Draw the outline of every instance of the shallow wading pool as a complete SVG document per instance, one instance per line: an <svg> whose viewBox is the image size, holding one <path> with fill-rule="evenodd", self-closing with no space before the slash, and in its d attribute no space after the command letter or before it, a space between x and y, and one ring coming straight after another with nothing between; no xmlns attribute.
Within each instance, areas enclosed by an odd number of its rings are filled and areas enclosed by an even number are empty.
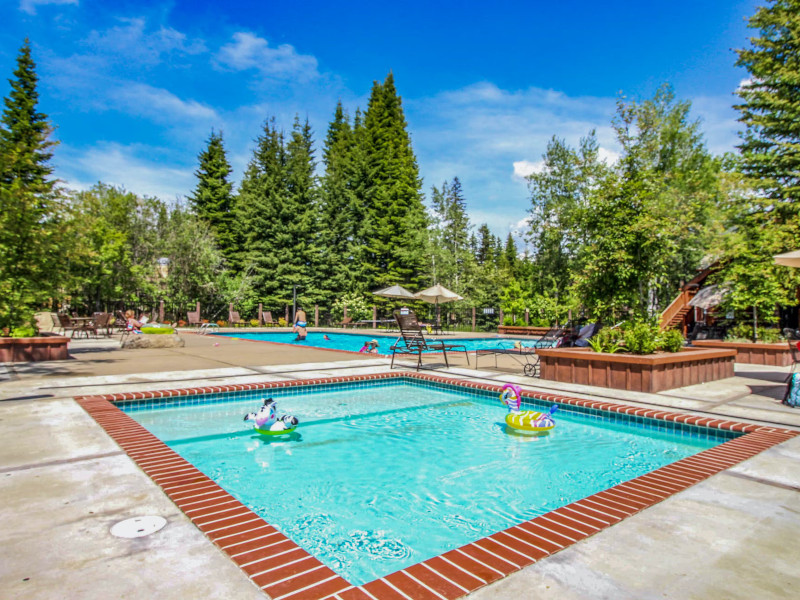
<svg viewBox="0 0 800 600"><path fill-rule="evenodd" d="M788 437L793 433L716 420L714 428L701 427L705 419L558 397L557 427L546 436L532 437L507 430L503 420L506 411L494 386L464 387L435 376L392 373L387 377L279 387L268 384L235 387L251 389L177 391L164 397L115 398L124 415L102 398L88 398L82 403L111 434L136 448L128 451L196 523L272 596L292 595L278 591L314 588L319 594L296 597L324 597L329 589L360 586L378 593L381 585L414 586L433 576L438 595L453 598L552 553ZM246 429L241 419L268 395L277 400L279 412L297 415L302 425L286 439L264 438ZM524 408L543 409L551 402L528 396Z"/></svg>

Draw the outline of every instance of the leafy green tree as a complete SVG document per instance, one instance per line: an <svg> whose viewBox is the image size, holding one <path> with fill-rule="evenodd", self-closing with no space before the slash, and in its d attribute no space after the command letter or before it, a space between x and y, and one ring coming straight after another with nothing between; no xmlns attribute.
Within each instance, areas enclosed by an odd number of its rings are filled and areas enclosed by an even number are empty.
<svg viewBox="0 0 800 600"><path fill-rule="evenodd" d="M49 163L55 143L49 139L52 129L45 114L38 111L38 99L36 66L31 56L30 45L26 38L17 58L17 66L10 81L11 92L4 100L5 107L0 122L0 330L11 330L28 326L32 322L34 310L55 293L61 271L52 267L57 264L61 241L59 220L60 194L50 176L53 170Z"/></svg>
<svg viewBox="0 0 800 600"><path fill-rule="evenodd" d="M603 178L585 210L581 212L581 271L576 274L576 291L596 317L610 317L629 311L642 317L653 314L668 304L676 292L679 280L691 276L709 244L709 225L716 217L715 208L719 194L719 164L706 150L698 122L689 120L690 103L676 101L670 88L666 86L658 90L653 98L640 103L620 101L613 125L623 152L614 176Z"/></svg>
<svg viewBox="0 0 800 600"><path fill-rule="evenodd" d="M366 263L370 285L379 288L399 283L414 286L421 282L427 266L427 219L422 201L421 182L401 103L391 72L383 83L374 82L364 120L363 145L365 152L369 179L365 187L365 202L372 225L367 242Z"/></svg>
<svg viewBox="0 0 800 600"><path fill-rule="evenodd" d="M233 184L228 180L232 171L226 155L222 134L212 131L205 150L198 155L199 167L195 172L198 182L190 200L198 216L209 225L216 241L223 253L229 260L233 259L239 250L235 224Z"/></svg>

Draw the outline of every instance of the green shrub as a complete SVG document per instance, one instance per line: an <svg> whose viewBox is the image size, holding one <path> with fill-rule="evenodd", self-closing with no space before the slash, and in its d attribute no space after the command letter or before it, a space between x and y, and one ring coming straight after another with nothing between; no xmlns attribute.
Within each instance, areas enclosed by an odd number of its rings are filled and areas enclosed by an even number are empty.
<svg viewBox="0 0 800 600"><path fill-rule="evenodd" d="M623 349L622 342L622 331L618 329L603 329L587 341L595 352L610 353L615 353Z"/></svg>
<svg viewBox="0 0 800 600"><path fill-rule="evenodd" d="M141 329L142 333L147 334L171 334L175 333L175 329L168 327L143 327Z"/></svg>
<svg viewBox="0 0 800 600"><path fill-rule="evenodd" d="M626 349L634 354L646 355L654 353L658 346L659 331L656 325L645 322L638 322L625 329L624 336Z"/></svg>
<svg viewBox="0 0 800 600"><path fill-rule="evenodd" d="M765 343L777 343L782 341L782 337L781 333L778 329L772 328L761 327L757 328L758 336L758 340Z"/></svg>
<svg viewBox="0 0 800 600"><path fill-rule="evenodd" d="M515 324L512 315L504 315L503 325L508 326L512 326Z"/></svg>
<svg viewBox="0 0 800 600"><path fill-rule="evenodd" d="M15 338L34 337L38 334L36 328L29 324L14 328L11 333L11 337Z"/></svg>
<svg viewBox="0 0 800 600"><path fill-rule="evenodd" d="M658 349L668 352L678 352L684 347L684 338L680 331L676 329L670 329L662 333L661 333L658 344Z"/></svg>
<svg viewBox="0 0 800 600"><path fill-rule="evenodd" d="M741 322L732 327L727 331L725 339L727 341L752 341L753 337L753 329L752 325L745 322Z"/></svg>

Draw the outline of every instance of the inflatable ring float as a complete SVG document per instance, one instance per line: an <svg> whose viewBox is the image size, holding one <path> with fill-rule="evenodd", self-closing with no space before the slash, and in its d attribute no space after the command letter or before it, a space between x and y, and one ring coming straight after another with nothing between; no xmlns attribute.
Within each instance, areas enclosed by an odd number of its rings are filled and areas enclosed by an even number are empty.
<svg viewBox="0 0 800 600"><path fill-rule="evenodd" d="M509 409L509 413L505 416L505 421L508 426L516 430L532 432L536 433L549 431L555 427L555 422L552 417L553 413L557 410L558 406L554 404L548 412L528 411L521 411L521 390L518 386L511 384L505 384L500 399Z"/></svg>
<svg viewBox="0 0 800 600"><path fill-rule="evenodd" d="M279 435L288 434L292 432L297 428L298 422L297 418L291 415L284 415L278 418L276 404L272 398L268 398L257 412L250 413L244 416L244 421L251 421L253 424L253 430L259 434L272 436Z"/></svg>

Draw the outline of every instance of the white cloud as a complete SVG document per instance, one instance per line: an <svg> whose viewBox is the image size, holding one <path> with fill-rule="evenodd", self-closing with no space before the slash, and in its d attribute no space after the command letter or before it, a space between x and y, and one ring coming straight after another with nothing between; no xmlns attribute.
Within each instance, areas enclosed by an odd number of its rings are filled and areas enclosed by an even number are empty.
<svg viewBox="0 0 800 600"><path fill-rule="evenodd" d="M152 65L160 62L163 55L175 54L184 55L197 55L206 50L204 41L199 39L189 40L185 34L169 27L162 26L154 30L148 30L148 24L144 18L120 18L121 25L102 31L91 31L85 43L93 48L94 52L117 58L126 62L135 61L140 64Z"/></svg>
<svg viewBox="0 0 800 600"><path fill-rule="evenodd" d="M222 67L238 71L256 69L263 75L269 78L310 80L319 76L317 59L310 55L299 54L293 46L288 44L283 44L274 48L269 46L268 41L249 32L236 32L233 36L234 41L221 47L215 58L216 63Z"/></svg>
<svg viewBox="0 0 800 600"><path fill-rule="evenodd" d="M141 146L125 146L115 143L101 142L87 149L71 148L61 145L56 156L57 168L57 176L64 180L68 187L75 189L87 189L98 182L121 187L136 194L157 197L165 201L170 201L184 196L192 190L195 184L192 166L170 165L165 161L173 154L163 149Z"/></svg>
<svg viewBox="0 0 800 600"><path fill-rule="evenodd" d="M78 5L80 0L21 0L19 8L24 12L33 15L37 14L36 13L37 6L52 5Z"/></svg>
<svg viewBox="0 0 800 600"><path fill-rule="evenodd" d="M167 90L150 86L145 84L126 83L113 89L109 95L110 100L119 108L131 114L147 117L154 121L172 123L174 119L187 120L198 120L212 123L219 119L217 112L212 108L193 100L183 100Z"/></svg>
<svg viewBox="0 0 800 600"><path fill-rule="evenodd" d="M535 162L524 160L520 161L515 161L513 164L513 176L520 179L525 179L530 175L536 173L541 173L544 169L545 164L543 160Z"/></svg>
<svg viewBox="0 0 800 600"><path fill-rule="evenodd" d="M604 162L610 166L615 164L619 161L620 157L620 153L603 147L598 147L598 156L599 160Z"/></svg>

